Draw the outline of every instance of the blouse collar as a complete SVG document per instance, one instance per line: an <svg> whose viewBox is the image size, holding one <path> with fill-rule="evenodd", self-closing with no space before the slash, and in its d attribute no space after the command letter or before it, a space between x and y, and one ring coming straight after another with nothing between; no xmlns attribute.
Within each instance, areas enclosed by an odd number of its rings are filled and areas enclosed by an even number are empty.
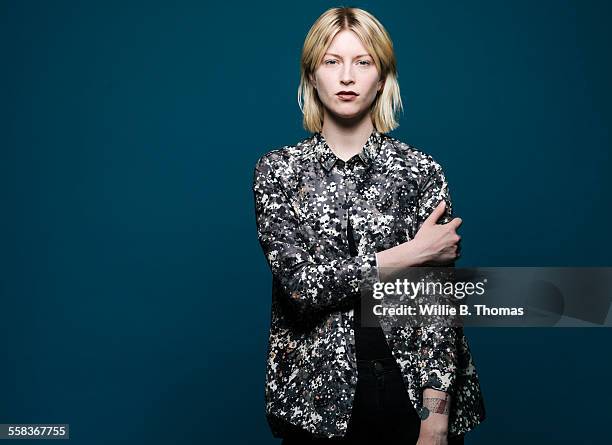
<svg viewBox="0 0 612 445"><path fill-rule="evenodd" d="M323 167L329 172L335 163L340 160L328 145L321 131L314 132L313 141L317 156ZM379 150L382 142L382 134L374 128L358 155L361 160L366 166L370 166Z"/></svg>

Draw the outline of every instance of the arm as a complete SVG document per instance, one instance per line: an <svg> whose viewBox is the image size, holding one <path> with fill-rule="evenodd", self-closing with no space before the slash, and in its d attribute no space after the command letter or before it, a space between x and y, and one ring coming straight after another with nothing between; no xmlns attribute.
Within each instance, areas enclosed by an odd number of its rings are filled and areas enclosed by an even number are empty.
<svg viewBox="0 0 612 445"><path fill-rule="evenodd" d="M450 395L455 379L455 374L457 359L456 350L460 332L460 328L444 326L433 324L427 324L420 327L419 346L420 383L423 390L423 397L429 397L448 398L448 404L452 403ZM416 232L431 213L442 200L446 200L446 210L438 222L444 224L449 222L452 218L452 204L447 182L441 166L437 162L433 162L431 171L420 189L419 196L419 206L416 218ZM444 432L448 426L448 415L435 413L423 421L424 433L432 430ZM455 267L453 262L445 267Z"/></svg>
<svg viewBox="0 0 612 445"><path fill-rule="evenodd" d="M423 399L429 398L422 404L430 408L444 404L445 408L442 413L432 412L428 417L421 421L421 426L418 443L446 443L446 437L448 433L449 407L452 401L450 396L455 379L455 374L457 359L456 353L460 328L441 326L437 324L426 324L417 329L421 331L418 337L419 347L419 369ZM446 207L442 216L438 219L438 223L445 224L452 220L453 209L447 181L441 166L437 162L433 162L431 171L424 182L419 191L419 206L415 220L416 226L415 234L420 229L423 223L441 201L446 200ZM445 267L454 267L454 261Z"/></svg>
<svg viewBox="0 0 612 445"><path fill-rule="evenodd" d="M275 175L269 156L265 155L257 161L254 172L253 187L258 238L274 277L278 279L287 296L287 300L299 316L309 315L313 312L332 308L345 302L354 301L360 297L361 285L365 282L376 282L378 274L377 256L372 252L361 256L334 259L326 262L315 261L308 251L306 241L299 225L299 220L282 187L281 183Z"/></svg>

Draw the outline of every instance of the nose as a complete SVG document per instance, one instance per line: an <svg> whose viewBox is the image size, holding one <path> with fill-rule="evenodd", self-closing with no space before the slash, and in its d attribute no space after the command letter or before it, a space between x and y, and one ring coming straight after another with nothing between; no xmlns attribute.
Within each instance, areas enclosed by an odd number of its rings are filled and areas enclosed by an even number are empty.
<svg viewBox="0 0 612 445"><path fill-rule="evenodd" d="M346 64L343 69L341 73L341 83L344 85L348 85L354 82L353 73L353 69L352 64Z"/></svg>

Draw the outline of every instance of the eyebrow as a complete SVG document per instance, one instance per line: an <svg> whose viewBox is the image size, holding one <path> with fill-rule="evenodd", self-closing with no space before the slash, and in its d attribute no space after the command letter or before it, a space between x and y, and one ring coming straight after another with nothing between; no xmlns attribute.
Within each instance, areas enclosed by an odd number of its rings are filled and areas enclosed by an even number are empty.
<svg viewBox="0 0 612 445"><path fill-rule="evenodd" d="M371 57L370 54L362 54L355 56L355 58L364 57ZM325 53L325 55L329 55L334 56L339 58L343 58L337 54L331 53Z"/></svg>

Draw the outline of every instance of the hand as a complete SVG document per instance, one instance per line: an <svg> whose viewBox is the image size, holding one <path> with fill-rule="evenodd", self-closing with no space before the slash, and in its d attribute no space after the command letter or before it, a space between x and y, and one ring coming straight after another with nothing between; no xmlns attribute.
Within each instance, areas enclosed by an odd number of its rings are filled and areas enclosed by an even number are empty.
<svg viewBox="0 0 612 445"><path fill-rule="evenodd" d="M458 256L460 236L456 233L456 229L462 224L462 218L454 218L446 224L437 224L438 219L444 214L446 203L443 199L438 205L421 226L414 238L411 242L422 260L422 265L445 265L454 261Z"/></svg>
<svg viewBox="0 0 612 445"><path fill-rule="evenodd" d="M421 424L421 428L419 436L416 445L447 445L448 441L446 432L442 433L433 431L423 428L423 424Z"/></svg>

